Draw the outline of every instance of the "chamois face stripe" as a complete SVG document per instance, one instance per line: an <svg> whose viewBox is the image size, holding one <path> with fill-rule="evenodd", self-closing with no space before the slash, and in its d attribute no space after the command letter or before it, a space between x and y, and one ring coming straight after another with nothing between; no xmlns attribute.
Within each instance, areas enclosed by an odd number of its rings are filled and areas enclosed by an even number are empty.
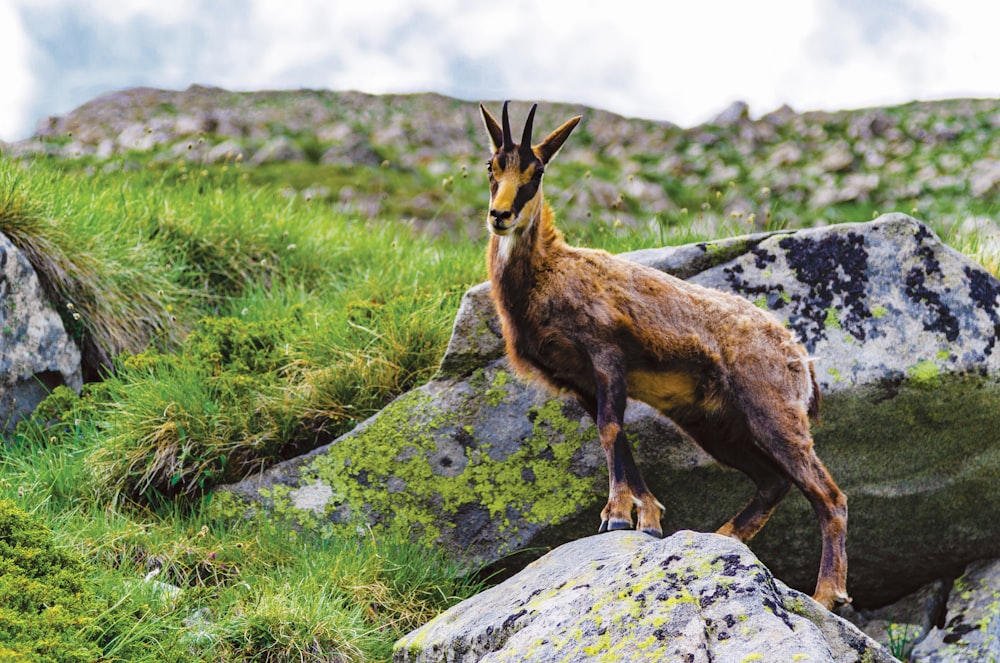
<svg viewBox="0 0 1000 663"><path fill-rule="evenodd" d="M512 208L512 214L516 217L520 214L526 204L530 201L537 195L541 179L540 177L533 177L526 183L518 188L513 201Z"/></svg>

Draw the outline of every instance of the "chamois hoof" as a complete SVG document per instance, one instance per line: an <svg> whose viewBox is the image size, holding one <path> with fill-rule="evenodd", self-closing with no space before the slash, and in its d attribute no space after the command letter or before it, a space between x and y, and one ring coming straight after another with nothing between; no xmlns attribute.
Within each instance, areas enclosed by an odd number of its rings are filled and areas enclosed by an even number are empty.
<svg viewBox="0 0 1000 663"><path fill-rule="evenodd" d="M631 523L627 521L618 519L614 519L612 520L602 520L602 522L598 533L604 533L608 531L627 530L634 529Z"/></svg>
<svg viewBox="0 0 1000 663"><path fill-rule="evenodd" d="M835 594L827 596L814 595L812 598L825 607L828 611L836 611L836 610L852 603L852 598L845 592L839 592Z"/></svg>
<svg viewBox="0 0 1000 663"><path fill-rule="evenodd" d="M663 538L662 530L658 529L650 528L642 528L641 532L645 534L653 537L657 539Z"/></svg>

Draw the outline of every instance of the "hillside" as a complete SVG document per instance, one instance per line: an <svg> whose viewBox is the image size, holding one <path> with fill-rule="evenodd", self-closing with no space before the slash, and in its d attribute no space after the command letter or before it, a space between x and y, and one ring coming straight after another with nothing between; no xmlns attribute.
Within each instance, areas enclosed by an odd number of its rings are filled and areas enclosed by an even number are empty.
<svg viewBox="0 0 1000 663"><path fill-rule="evenodd" d="M549 197L558 202L564 226L594 220L613 226L686 227L711 236L728 224L759 228L870 219L874 211L902 211L964 230L985 223L974 216L994 217L1000 195L1000 142L991 139L1000 127L1000 100L953 100L849 111L797 113L786 106L752 120L745 105L735 103L711 123L687 129L578 106L542 103L535 125L549 128L577 112L585 119L547 178ZM384 216L407 219L441 233L461 228L477 237L484 198L482 178L478 177L486 149L476 104L432 94L374 96L356 92L301 91L245 93L195 86L179 92L140 88L106 94L63 116L43 120L34 138L5 147L11 155L48 155L116 167L183 160L204 164L236 161L253 166L250 179L331 203L339 211L365 218ZM523 117L527 103L514 103L512 117Z"/></svg>
<svg viewBox="0 0 1000 663"><path fill-rule="evenodd" d="M238 92L194 87L181 92L135 89L105 95L42 125L33 139L0 147L0 231L29 256L67 330L81 345L91 379L80 396L61 388L8 436L0 469L0 526L28 532L17 556L54 558L15 625L0 634L0 650L37 661L67 643L76 649L58 660L210 661L279 660L388 661L397 638L482 587L476 577L462 577L445 552L359 526L353 539L306 518L247 516L211 491L345 434L400 395L430 380L438 369L464 291L485 278L483 251L487 147L476 104L434 95L373 96L352 92ZM755 120L737 103L712 123L688 129L577 106L542 103L534 126L539 133L580 112L585 119L548 173L546 192L571 240L617 252L743 233L762 228L870 220L874 212L905 211L926 221L951 244L997 271L996 221L1000 193L1000 101L957 100L860 111L797 113L786 107ZM87 587L71 606L50 605L62 579ZM0 591L21 592L17 573L0 575ZM512 121L520 124L528 103L512 104Z"/></svg>

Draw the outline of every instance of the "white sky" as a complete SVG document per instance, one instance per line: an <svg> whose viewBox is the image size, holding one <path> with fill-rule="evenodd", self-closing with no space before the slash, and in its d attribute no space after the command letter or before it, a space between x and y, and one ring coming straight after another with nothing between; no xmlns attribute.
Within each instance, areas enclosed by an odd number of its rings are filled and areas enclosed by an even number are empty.
<svg viewBox="0 0 1000 663"><path fill-rule="evenodd" d="M182 89L194 83L244 90L306 87L379 93L433 91L472 100L520 99L579 102L631 116L667 120L687 127L708 120L736 99L748 101L755 116L787 103L797 110L850 108L959 96L996 97L1000 94L1000 1L979 0L357 0L0 0L0 140L27 138L41 117L67 112L103 92L138 85Z"/></svg>

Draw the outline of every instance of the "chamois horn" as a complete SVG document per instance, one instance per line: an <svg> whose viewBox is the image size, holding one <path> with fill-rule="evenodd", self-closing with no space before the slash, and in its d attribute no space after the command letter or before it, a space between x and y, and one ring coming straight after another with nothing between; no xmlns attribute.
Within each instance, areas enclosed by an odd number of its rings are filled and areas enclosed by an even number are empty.
<svg viewBox="0 0 1000 663"><path fill-rule="evenodd" d="M524 150L531 151L531 146L533 123L534 114L537 107L537 103L532 105L525 124L521 141L521 149Z"/></svg>
<svg viewBox="0 0 1000 663"><path fill-rule="evenodd" d="M505 101L503 106L502 113L503 140L502 149L509 149L513 147L513 143L508 112L508 105L509 101Z"/></svg>

